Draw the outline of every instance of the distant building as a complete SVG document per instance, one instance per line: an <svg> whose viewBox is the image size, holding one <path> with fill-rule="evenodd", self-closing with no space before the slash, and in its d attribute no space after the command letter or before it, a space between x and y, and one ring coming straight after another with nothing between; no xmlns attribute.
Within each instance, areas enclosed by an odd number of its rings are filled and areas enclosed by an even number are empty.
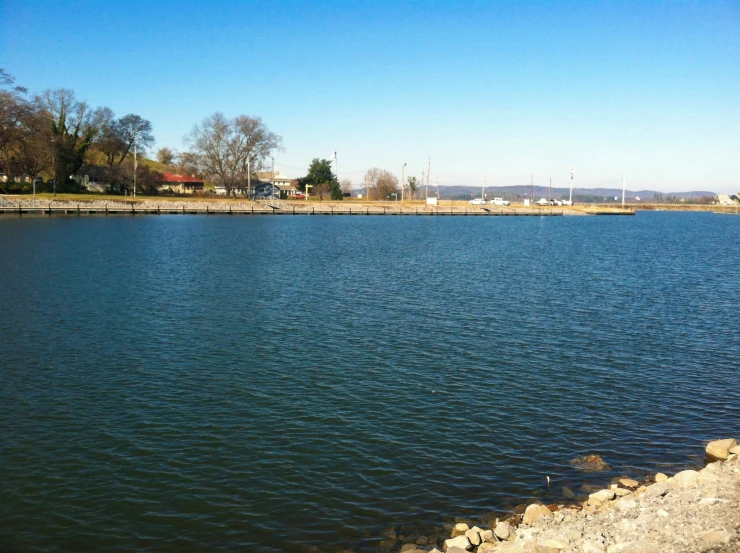
<svg viewBox="0 0 740 553"><path fill-rule="evenodd" d="M177 194L192 194L196 192L202 192L204 189L204 180L193 176L177 174L164 173L157 187L158 192L165 192L170 191Z"/></svg>
<svg viewBox="0 0 740 553"><path fill-rule="evenodd" d="M718 194L716 198L718 204L726 206L736 206L740 201L739 195Z"/></svg>
<svg viewBox="0 0 740 553"><path fill-rule="evenodd" d="M292 180L283 174L277 171L273 173L269 172L257 172L255 176L258 182L255 184L253 181L254 189L254 199L290 199L294 197L298 191L295 185L297 182L296 178Z"/></svg>

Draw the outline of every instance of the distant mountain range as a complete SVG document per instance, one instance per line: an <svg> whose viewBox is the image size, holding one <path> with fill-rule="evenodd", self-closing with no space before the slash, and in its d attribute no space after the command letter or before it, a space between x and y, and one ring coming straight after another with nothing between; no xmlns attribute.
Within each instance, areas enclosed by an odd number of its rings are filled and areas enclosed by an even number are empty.
<svg viewBox="0 0 740 553"><path fill-rule="evenodd" d="M693 200L703 197L716 197L716 192L706 191L672 192L667 193L650 190L626 190L625 199L629 201L657 201L669 199L677 199ZM615 201L615 197L621 202L622 190L615 188L573 188L573 197L574 201L583 201L604 202ZM527 185L513 185L515 186L485 187L486 198L501 197L511 200L529 198L531 194L531 187ZM454 186L439 186L441 198L456 198L461 199L481 196L481 186ZM552 187L551 192L552 198L563 199L568 199L569 193L569 188L563 187ZM550 192L548 186L534 186L534 196L535 200L549 197ZM434 189L431 185L430 192Z"/></svg>

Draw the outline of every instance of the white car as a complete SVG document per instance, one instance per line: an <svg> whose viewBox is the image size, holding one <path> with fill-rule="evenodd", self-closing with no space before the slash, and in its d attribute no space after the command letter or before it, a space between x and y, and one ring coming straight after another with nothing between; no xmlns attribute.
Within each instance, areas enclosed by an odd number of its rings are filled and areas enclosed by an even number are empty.
<svg viewBox="0 0 740 553"><path fill-rule="evenodd" d="M472 205L485 205L486 203L486 201L484 199L480 198L475 198L472 200L470 200L469 204Z"/></svg>
<svg viewBox="0 0 740 553"><path fill-rule="evenodd" d="M562 205L567 206L572 206L573 204L573 202L568 200L563 200L562 203Z"/></svg>
<svg viewBox="0 0 740 553"><path fill-rule="evenodd" d="M509 206L511 201L505 200L502 198L495 198L490 202L494 205L501 206Z"/></svg>
<svg viewBox="0 0 740 553"><path fill-rule="evenodd" d="M540 198L536 203L535 201L535 205L540 206L547 206L549 205L549 201L548 200L544 198Z"/></svg>

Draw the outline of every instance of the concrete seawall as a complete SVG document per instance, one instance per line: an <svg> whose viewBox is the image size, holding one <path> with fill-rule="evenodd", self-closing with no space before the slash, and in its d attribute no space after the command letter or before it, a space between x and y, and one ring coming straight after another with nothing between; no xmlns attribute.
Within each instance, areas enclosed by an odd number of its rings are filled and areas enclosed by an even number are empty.
<svg viewBox="0 0 740 553"><path fill-rule="evenodd" d="M528 207L470 206L431 206L401 205L392 203L322 202L280 201L271 202L177 201L167 200L163 201L147 200L129 201L75 200L35 200L3 198L0 204L0 214L17 215L31 214L48 215L106 215L125 214L129 215L162 214L233 215L328 215L449 216L570 216L593 215L634 215L634 210L607 208Z"/></svg>

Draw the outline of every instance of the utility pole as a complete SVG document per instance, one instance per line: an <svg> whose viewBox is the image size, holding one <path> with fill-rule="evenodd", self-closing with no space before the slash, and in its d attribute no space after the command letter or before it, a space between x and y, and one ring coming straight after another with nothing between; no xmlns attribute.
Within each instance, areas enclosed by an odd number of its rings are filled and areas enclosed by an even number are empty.
<svg viewBox="0 0 740 553"><path fill-rule="evenodd" d="M552 199L551 194L552 181L552 177L550 177L549 180L549 188L548 197L548 201Z"/></svg>
<svg viewBox="0 0 740 553"><path fill-rule="evenodd" d="M274 198L275 193L274 182L274 173L275 175L274 168L274 157L271 157L272 164L271 179L271 185L273 200Z"/></svg>
<svg viewBox="0 0 740 553"><path fill-rule="evenodd" d="M441 199L439 191L438 174L436 176L437 198L438 204L441 200Z"/></svg>
<svg viewBox="0 0 740 553"><path fill-rule="evenodd" d="M569 204L572 205L572 199L573 183L574 173L574 169L572 169L570 175L570 189L569 200Z"/></svg>
<svg viewBox="0 0 740 553"><path fill-rule="evenodd" d="M247 195L251 194L251 161L248 160L247 164L248 172L248 178Z"/></svg>
<svg viewBox="0 0 740 553"><path fill-rule="evenodd" d="M401 199L401 203L403 203L404 199L404 192L405 186L404 179L405 169L406 163L404 163L402 167L401 185L402 193Z"/></svg>
<svg viewBox="0 0 740 553"><path fill-rule="evenodd" d="M426 187L427 191L427 198L428 196L429 183L430 175L430 169L431 159L429 156L428 160L427 177Z"/></svg>
<svg viewBox="0 0 740 553"><path fill-rule="evenodd" d="M481 200L485 201L485 189L486 179L485 174L482 178L483 183L482 188Z"/></svg>
<svg viewBox="0 0 740 553"><path fill-rule="evenodd" d="M55 147L54 136L52 133L51 143L52 141L52 174L53 190L53 194L56 198L56 182L57 178L55 162Z"/></svg>
<svg viewBox="0 0 740 553"><path fill-rule="evenodd" d="M135 140L134 142L134 165L133 186L133 198L137 197L136 196L136 184L137 162L137 144Z"/></svg>
<svg viewBox="0 0 740 553"><path fill-rule="evenodd" d="M421 177L421 183L420 183L423 187L425 176L424 170L422 170Z"/></svg>
<svg viewBox="0 0 740 553"><path fill-rule="evenodd" d="M623 181L622 200L622 208L624 208L625 204L625 194L626 180L623 176Z"/></svg>
<svg viewBox="0 0 740 553"><path fill-rule="evenodd" d="M531 199L532 203L534 201L533 186L533 174L531 174L530 186L531 188Z"/></svg>

